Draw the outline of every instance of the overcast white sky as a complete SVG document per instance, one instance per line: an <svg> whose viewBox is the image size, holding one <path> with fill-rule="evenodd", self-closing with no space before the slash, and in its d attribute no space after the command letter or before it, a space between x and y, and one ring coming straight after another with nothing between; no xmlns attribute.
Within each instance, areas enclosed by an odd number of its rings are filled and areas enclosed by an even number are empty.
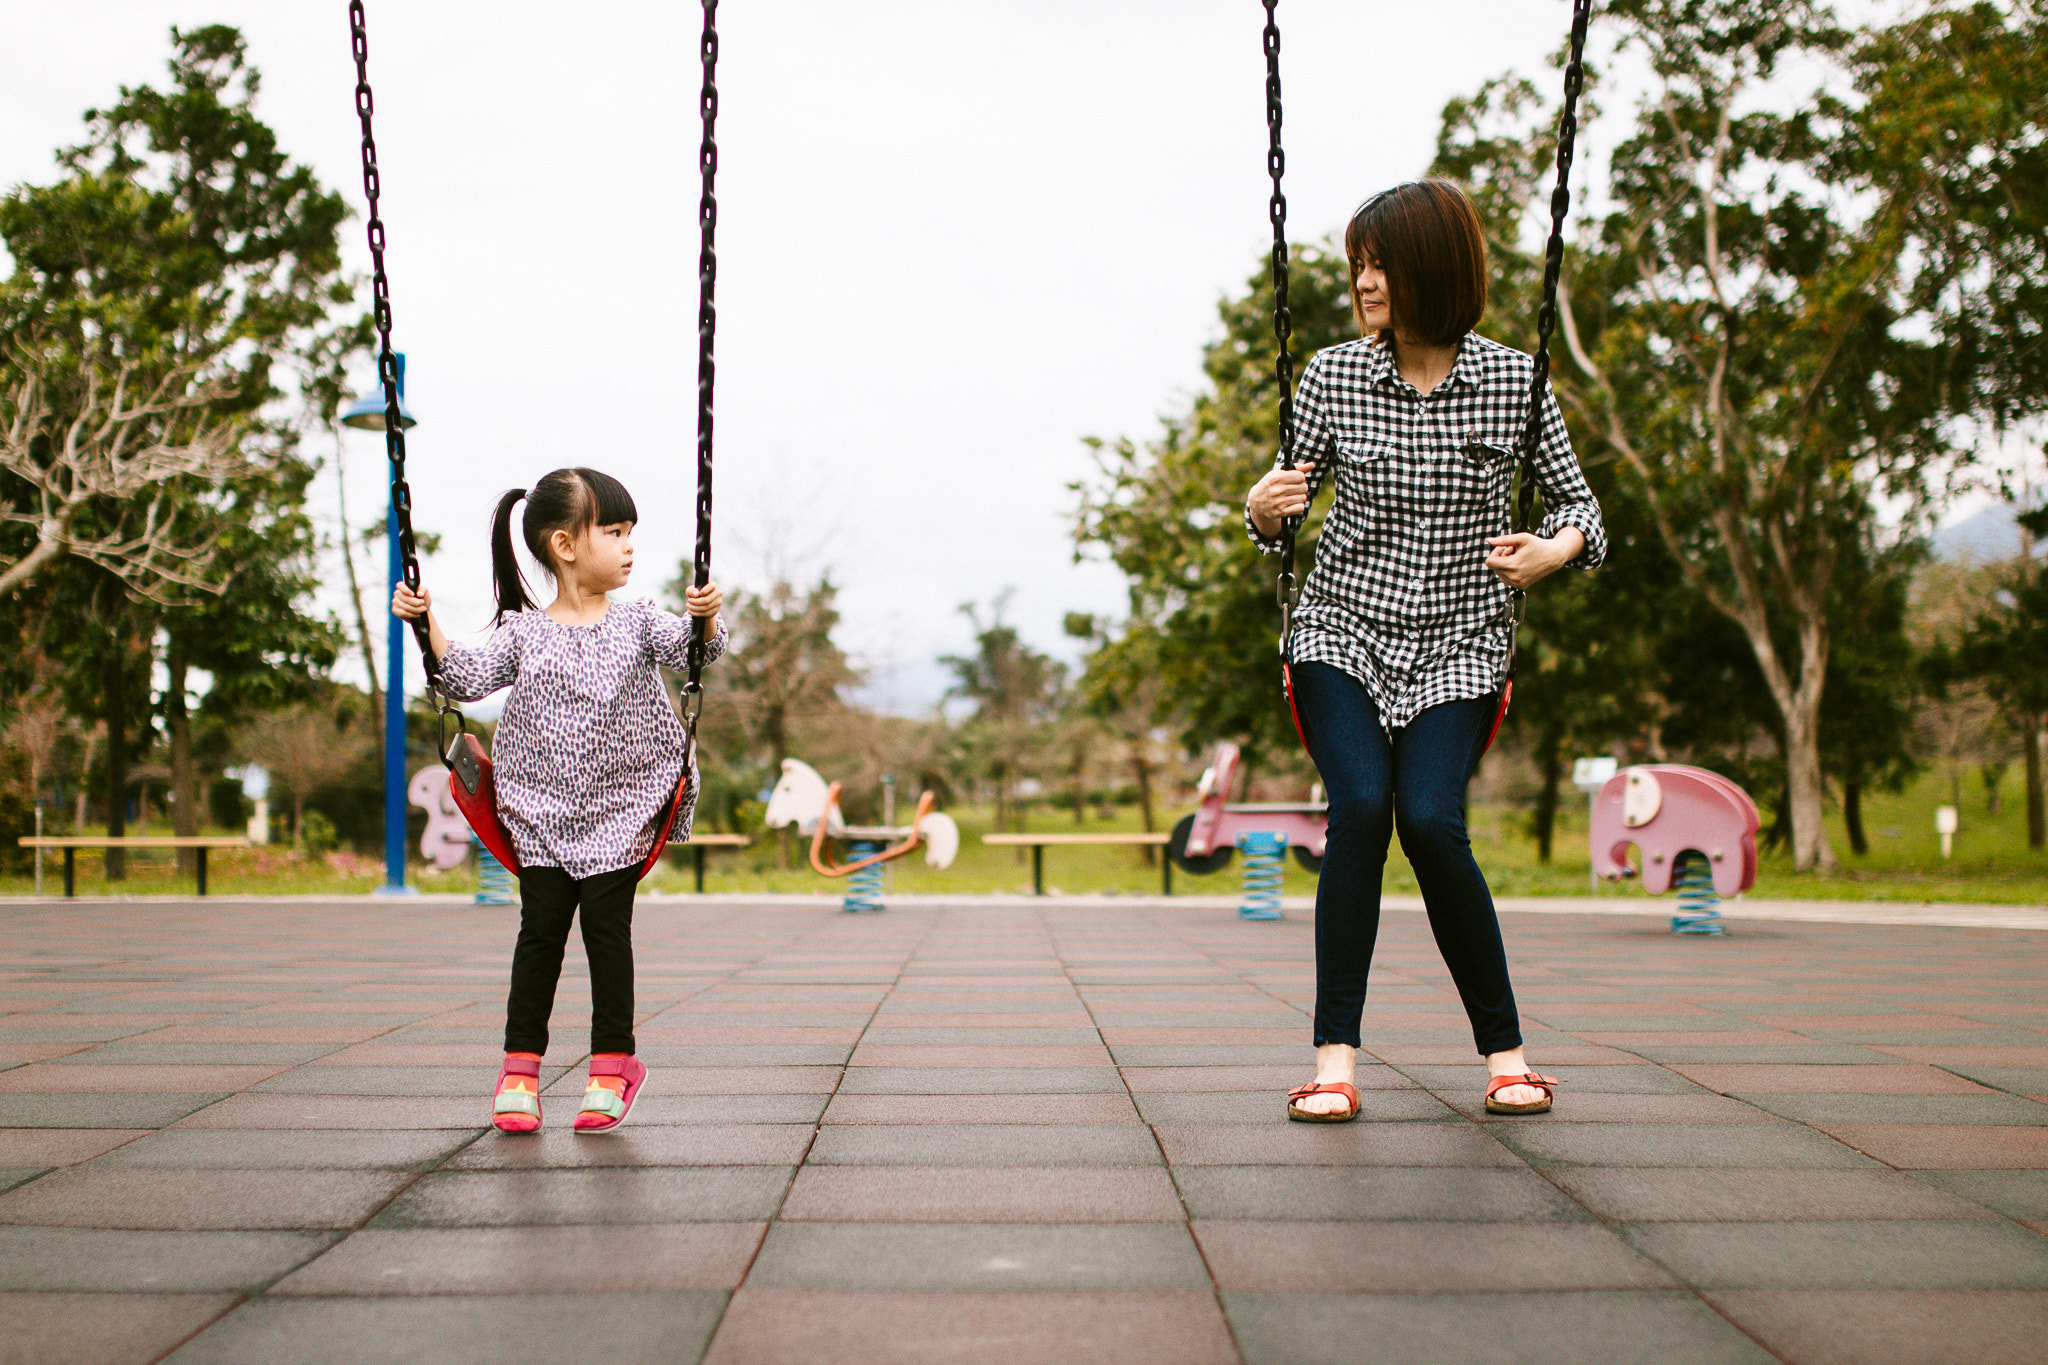
<svg viewBox="0 0 2048 1365"><path fill-rule="evenodd" d="M1034 644L1068 656L1061 614L1122 609L1121 579L1104 565L1072 563L1067 484L1089 471L1084 435L1147 437L1197 383L1219 296L1242 287L1266 244L1261 6L1247 0L729 0L721 6L716 577L758 587L776 557L806 577L828 568L843 586L844 644L875 671L869 699L901 711L928 706L945 686L934 656L968 644L959 604L1015 589L1009 612ZM622 477L640 502L635 593L659 591L693 537L697 6L636 0L581 5L371 0L368 13L398 346L409 354L408 402L422 421L409 442L418 524L446 537L425 572L451 631L482 626L489 610L485 520L496 493L564 463L590 464ZM1512 66L1548 84L1569 11L1565 0L1434 0L1424 5L1286 0L1282 8L1291 237L1322 238L1370 191L1424 170L1445 100ZM170 24L236 23L265 79L258 108L292 154L361 205L344 0L70 0L16 8L0 58L0 185L51 178L51 149L79 138L81 112L128 84L162 81ZM359 523L383 507L381 439L350 434L347 497ZM359 219L345 230L351 265L367 267ZM323 516L337 495L331 465L315 492Z"/></svg>

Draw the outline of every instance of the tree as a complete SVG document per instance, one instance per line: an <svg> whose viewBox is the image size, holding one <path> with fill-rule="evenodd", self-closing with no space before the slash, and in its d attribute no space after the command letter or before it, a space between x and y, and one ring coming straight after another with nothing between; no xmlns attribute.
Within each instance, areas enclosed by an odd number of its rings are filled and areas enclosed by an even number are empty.
<svg viewBox="0 0 2048 1365"><path fill-rule="evenodd" d="M47 597L78 602L103 626L94 660L103 705L125 708L108 720L110 783L122 783L128 717L135 714L109 670L139 647L145 680L161 633L172 684L164 695L179 829L196 828L198 793L187 728L189 670L203 668L214 678L208 704L217 709L277 703L333 661L332 633L299 607L314 580L304 494L313 469L297 452L308 402L331 408L340 365L364 334L360 321L335 325L328 314L352 296L340 269L338 230L347 209L302 166L291 163L252 107L261 83L234 28L174 29L169 88L124 88L113 107L87 112L88 141L58 155L67 177L51 187L22 186L0 201L0 231L16 267L0 296L7 346L8 476L0 474L0 519L35 537L0 544L18 583L69 555L78 563L77 590L42 582ZM96 573L154 608L116 612ZM109 797L109 833L119 833L126 799L118 784Z"/></svg>
<svg viewBox="0 0 2048 1365"><path fill-rule="evenodd" d="M1154 720L1177 725L1187 748L1203 749L1222 737L1238 738L1251 765L1298 748L1280 686L1274 583L1278 562L1258 555L1244 535L1242 499L1273 461L1277 444L1277 348L1270 317L1270 262L1249 280L1245 294L1219 302L1224 334L1205 350L1203 366L1209 385L1185 413L1167 418L1162 436L1142 446L1128 438L1092 441L1098 474L1073 485L1079 501L1074 524L1077 559L1099 552L1124 573L1129 585L1128 626L1089 655L1089 670L1117 678L1155 678ZM1315 351L1352 338L1348 269L1341 253L1322 246L1290 249L1291 352L1299 365ZM1308 570L1323 512L1318 507L1300 532L1300 572ZM1102 694L1123 690L1111 681Z"/></svg>
<svg viewBox="0 0 2048 1365"><path fill-rule="evenodd" d="M1838 55L1850 40L1819 5L1737 0L1623 0L1610 8L1627 44L1648 56L1658 82L1614 156L1611 211L1576 261L1562 325L1580 382L1574 399L1605 448L1619 454L1634 476L1663 543L1700 599L1742 631L1778 714L1795 867L1832 868L1836 858L1823 829L1822 711L1832 642L1829 591L1845 557L1883 561L1871 496L1881 490L1917 512L1927 505L1931 473L1956 455L1942 438L1944 355L1902 325L1901 246L1889 200L1860 216L1850 201L1866 188L1891 196L1897 188L1846 182L1830 158L1852 111L1822 96L1785 115L1748 107L1748 99L1788 58Z"/></svg>
<svg viewBox="0 0 2048 1365"><path fill-rule="evenodd" d="M1154 779L1159 767L1154 734L1161 709L1161 681L1149 661L1158 639L1144 623L1126 623L1121 631L1086 613L1069 613L1063 621L1066 635L1090 643L1077 691L1080 703L1123 747L1139 803L1143 830L1156 831ZM1144 862L1151 867L1156 861L1156 850L1148 845L1140 847Z"/></svg>
<svg viewBox="0 0 2048 1365"><path fill-rule="evenodd" d="M263 766L288 790L293 802L293 845L303 847L307 801L318 791L339 781L359 762L370 742L367 731L376 729L377 717L363 714L362 695L349 688L331 686L320 697L261 714L243 728L236 745L242 756Z"/></svg>
<svg viewBox="0 0 2048 1365"><path fill-rule="evenodd" d="M1030 773L1041 748L1061 710L1066 677L1066 666L1024 643L1017 629L1003 620L1008 593L998 596L985 622L978 606L969 603L960 608L974 626L975 653L942 656L939 662L953 671L957 680L946 696L972 703L975 709L958 736L958 748L977 774L990 780L995 789L997 829L1008 821L1021 833L1022 811L1016 800L1016 784Z"/></svg>
<svg viewBox="0 0 2048 1365"><path fill-rule="evenodd" d="M2048 844L2048 796L2044 796L2043 728L2048 728L2048 569L2028 553L2013 561L1991 605L1974 619L1956 651L1956 672L1979 681L2022 739L2026 761L2028 842L2032 848ZM2020 524L2035 538L2048 536L2048 508L2020 513Z"/></svg>

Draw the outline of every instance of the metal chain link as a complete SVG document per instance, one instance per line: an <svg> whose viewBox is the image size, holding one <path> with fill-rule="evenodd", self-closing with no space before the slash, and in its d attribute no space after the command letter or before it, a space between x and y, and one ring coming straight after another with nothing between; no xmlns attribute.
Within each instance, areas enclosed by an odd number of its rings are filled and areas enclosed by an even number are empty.
<svg viewBox="0 0 2048 1365"><path fill-rule="evenodd" d="M1563 231L1570 204L1569 175L1575 153L1578 102L1583 88L1583 57L1593 0L1574 0L1564 87L1564 100L1557 131L1556 178L1551 198L1551 224L1546 246L1542 298L1537 317L1538 344L1534 353L1528 404L1520 445L1513 532L1532 530L1536 489L1534 458L1540 441L1544 396L1549 388L1550 362L1549 345L1558 320L1557 300L1564 248ZM1502 675L1511 680L1517 651L1519 629L1526 611L1526 590L1514 589L1509 597L1509 641Z"/></svg>
<svg viewBox="0 0 2048 1365"><path fill-rule="evenodd" d="M1293 360L1289 349L1292 327L1288 303L1289 261L1286 239L1286 200L1282 186L1286 160L1282 143L1283 111L1279 60L1281 37L1277 22L1277 0L1263 0L1266 19L1261 38L1266 62L1266 118L1269 135L1267 168L1271 184L1269 214L1273 235L1270 266L1273 284L1273 329L1279 347L1274 367L1278 386L1278 452L1281 468L1292 469L1293 405ZM1296 595L1296 534L1304 517L1297 515L1283 519L1281 534L1281 568L1275 591L1282 616L1280 650L1285 657Z"/></svg>
<svg viewBox="0 0 2048 1365"><path fill-rule="evenodd" d="M1569 175L1574 158L1577 127L1577 107L1583 85L1583 55L1593 0L1574 0L1569 56L1565 71L1564 101L1557 132L1556 179L1551 199L1551 227L1546 247L1542 299L1537 318L1538 344L1535 353L1528 408L1521 444L1521 462L1514 531L1530 530L1535 490L1534 455L1540 441L1543 397L1548 386L1550 367L1549 345L1558 320L1557 300L1564 248L1563 233L1570 204Z"/></svg>
<svg viewBox="0 0 2048 1365"><path fill-rule="evenodd" d="M696 532L693 582L700 588L710 582L713 478L713 424L716 252L717 201L714 192L718 155L714 133L719 98L714 76L720 40L715 25L717 0L702 0L704 21L700 44L702 71L700 102L702 129L699 153L701 180L700 203L699 318ZM707 618L693 616L687 676L682 689L687 748L693 754L698 716L702 705L701 675Z"/></svg>
<svg viewBox="0 0 2048 1365"><path fill-rule="evenodd" d="M399 395L397 359L391 344L392 317L389 282L385 264L386 229L379 212L381 179L373 130L374 97L367 73L368 45L364 0L350 0L351 43L356 71L355 102L361 129L361 164L368 209L367 237L372 261L371 279L373 318L378 338L378 373L384 394L386 447L391 473L392 524L386 531L397 539L403 583L416 592L421 585L421 576L413 527L411 494L405 474L406 450ZM424 616L410 623L423 660L428 697L440 709L449 709L439 699L440 664L431 648L429 626ZM393 678L392 685L397 690L401 681Z"/></svg>

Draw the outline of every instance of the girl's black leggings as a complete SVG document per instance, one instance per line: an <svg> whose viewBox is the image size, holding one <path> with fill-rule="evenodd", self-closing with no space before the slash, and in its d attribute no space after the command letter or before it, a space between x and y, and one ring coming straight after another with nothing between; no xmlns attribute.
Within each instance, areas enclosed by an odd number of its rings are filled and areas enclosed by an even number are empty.
<svg viewBox="0 0 2048 1365"><path fill-rule="evenodd" d="M1498 698L1460 700L1427 708L1389 740L1366 688L1339 668L1310 661L1291 666L1294 695L1314 760L1329 794L1327 845L1316 903L1317 998L1313 1041L1358 1046L1369 968L1379 925L1384 866L1395 827L1420 885L1431 928L1473 1028L1475 1044L1481 1055L1517 1048L1522 1041L1500 930L1488 887L1471 851L1465 820L1465 789L1481 757Z"/></svg>
<svg viewBox="0 0 2048 1365"><path fill-rule="evenodd" d="M507 1052L546 1053L549 1037L548 1029L569 930L579 910L592 990L591 1051L633 1054L634 982L631 915L640 872L635 865L576 880L558 867L528 867L519 874L522 906L520 928L514 952L504 1045Z"/></svg>

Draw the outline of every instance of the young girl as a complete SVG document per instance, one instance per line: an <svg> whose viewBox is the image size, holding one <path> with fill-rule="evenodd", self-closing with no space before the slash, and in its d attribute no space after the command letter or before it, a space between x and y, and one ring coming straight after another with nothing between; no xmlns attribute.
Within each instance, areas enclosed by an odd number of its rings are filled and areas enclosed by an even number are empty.
<svg viewBox="0 0 2048 1365"><path fill-rule="evenodd" d="M1461 190L1442 179L1400 185L1366 201L1346 230L1354 313L1364 338L1318 352L1304 371L1296 406L1295 468L1269 471L1248 494L1247 524L1255 543L1275 551L1284 518L1304 512L1324 482L1336 488L1288 641L1295 704L1315 763L1329 791L1328 840L1316 904L1316 1079L1288 1096L1290 1119L1345 1122L1359 1112L1354 1070L1391 828L1414 867L1429 918L1490 1074L1484 1102L1489 1112L1534 1113L1550 1109L1555 1080L1529 1068L1494 905L1466 837L1464 793L1494 723L1508 643L1507 598L1564 566L1590 571L1605 557L1601 512L1577 464L1556 400L1545 390L1534 468L1548 514L1536 532L1508 534L1508 498L1533 372L1532 358L1475 334L1486 304L1486 250L1479 216Z"/></svg>
<svg viewBox="0 0 2048 1365"><path fill-rule="evenodd" d="M685 668L693 623L643 601L610 601L632 573L636 504L620 482L588 468L549 472L531 491L511 489L497 503L491 532L497 611L490 636L479 646L452 645L433 616L429 594L398 587L392 610L408 621L426 615L447 696L469 702L510 686L493 745L498 814L520 860L521 923L513 959L502 1065L492 1119L504 1133L535 1132L541 1125L538 1077L569 927L579 910L592 987L591 1076L574 1129L589 1133L611 1132L624 1122L646 1082L647 1070L635 1054L631 917L639 873L682 775L684 736L656 667ZM511 542L511 511L524 498L524 543L557 583L556 599L543 610L532 606ZM717 585L686 591L689 615L711 619L702 655L706 663L722 656L728 642ZM673 837L687 837L698 787L693 770Z"/></svg>

